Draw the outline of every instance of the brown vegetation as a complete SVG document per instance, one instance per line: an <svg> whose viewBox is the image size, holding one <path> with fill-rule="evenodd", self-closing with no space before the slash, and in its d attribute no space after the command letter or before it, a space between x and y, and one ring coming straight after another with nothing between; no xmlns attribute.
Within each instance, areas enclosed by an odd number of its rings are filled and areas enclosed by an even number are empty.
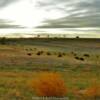
<svg viewBox="0 0 100 100"><path fill-rule="evenodd" d="M60 75L61 74L50 72L43 72L45 73L41 73L38 78L34 79L32 82L31 87L35 92L38 96L42 96L53 97L62 97L66 95L67 91L66 92L66 87L64 82Z"/></svg>

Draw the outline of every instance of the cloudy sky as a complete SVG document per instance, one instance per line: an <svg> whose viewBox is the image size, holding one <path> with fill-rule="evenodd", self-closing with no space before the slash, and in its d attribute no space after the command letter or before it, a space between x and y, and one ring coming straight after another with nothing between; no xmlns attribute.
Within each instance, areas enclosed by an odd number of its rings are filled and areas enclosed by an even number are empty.
<svg viewBox="0 0 100 100"><path fill-rule="evenodd" d="M0 29L17 28L45 28L50 29L54 28L58 29L62 29L66 30L70 28L73 30L74 29L78 30L82 29L86 31L100 32L100 0L0 0Z"/></svg>

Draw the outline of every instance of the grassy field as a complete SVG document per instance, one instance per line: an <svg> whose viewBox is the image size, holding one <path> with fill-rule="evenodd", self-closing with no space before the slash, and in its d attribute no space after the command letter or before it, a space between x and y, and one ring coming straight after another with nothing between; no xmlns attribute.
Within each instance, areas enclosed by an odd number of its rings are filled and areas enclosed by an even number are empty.
<svg viewBox="0 0 100 100"><path fill-rule="evenodd" d="M30 81L36 77L38 73L46 71L55 72L59 72L62 76L68 88L69 92L69 93L65 95L71 100L79 100L72 92L73 89L84 89L93 84L100 84L100 39L50 39L43 39L38 38L30 39L26 39L20 38L22 39L5 39L0 41L1 42L0 47L0 100L33 100L32 97L36 96L34 92L30 89L28 85ZM96 100L98 99L94 99L92 100Z"/></svg>

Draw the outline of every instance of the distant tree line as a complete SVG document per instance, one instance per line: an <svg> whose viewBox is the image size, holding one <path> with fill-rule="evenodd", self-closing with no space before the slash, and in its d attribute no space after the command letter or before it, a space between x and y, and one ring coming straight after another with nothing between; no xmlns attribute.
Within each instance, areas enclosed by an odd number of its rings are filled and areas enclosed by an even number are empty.
<svg viewBox="0 0 100 100"><path fill-rule="evenodd" d="M0 44L5 45L7 43L7 39L5 37L1 37L3 38L0 38Z"/></svg>

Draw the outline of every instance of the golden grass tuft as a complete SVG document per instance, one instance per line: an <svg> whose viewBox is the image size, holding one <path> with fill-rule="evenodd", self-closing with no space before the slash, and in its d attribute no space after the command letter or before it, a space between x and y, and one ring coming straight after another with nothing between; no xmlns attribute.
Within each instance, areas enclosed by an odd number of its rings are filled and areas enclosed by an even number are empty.
<svg viewBox="0 0 100 100"><path fill-rule="evenodd" d="M92 86L85 88L87 89L81 90L77 90L75 94L75 91L74 93L76 96L82 98L80 99L85 98L85 100L92 100L93 99L94 100L99 100L100 99L100 85L90 85ZM99 99L98 99L98 98L99 98Z"/></svg>
<svg viewBox="0 0 100 100"><path fill-rule="evenodd" d="M37 78L34 79L31 83L31 87L35 92L38 96L54 97L64 97L66 95L67 91L65 84L60 74L59 73L47 72L43 72L39 74Z"/></svg>
<svg viewBox="0 0 100 100"><path fill-rule="evenodd" d="M96 85L92 86L86 89L85 94L86 96L91 97L100 97L100 85Z"/></svg>

